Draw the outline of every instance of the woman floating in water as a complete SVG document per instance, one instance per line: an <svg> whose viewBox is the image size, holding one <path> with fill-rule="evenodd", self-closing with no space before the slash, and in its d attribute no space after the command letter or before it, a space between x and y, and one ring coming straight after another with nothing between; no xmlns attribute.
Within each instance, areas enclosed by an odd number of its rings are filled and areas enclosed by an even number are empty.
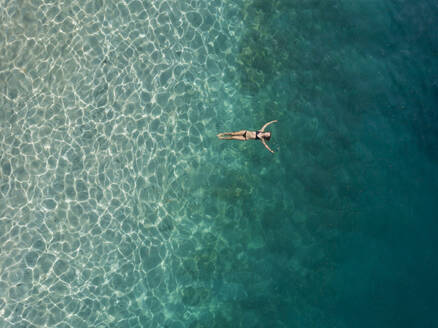
<svg viewBox="0 0 438 328"><path fill-rule="evenodd" d="M271 137L271 132L264 132L264 129L269 125L277 121L276 119L265 124L260 130L256 131L240 130L242 131L221 133L217 135L219 139L226 140L239 140L243 141L250 140L260 140L267 149L272 153L275 153L269 147L266 143L266 140L269 141Z"/></svg>

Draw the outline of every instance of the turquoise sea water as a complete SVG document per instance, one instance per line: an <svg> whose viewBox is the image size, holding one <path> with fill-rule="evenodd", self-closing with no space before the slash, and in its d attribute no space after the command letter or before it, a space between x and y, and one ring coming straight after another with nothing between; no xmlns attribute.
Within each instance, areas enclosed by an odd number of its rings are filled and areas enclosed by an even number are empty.
<svg viewBox="0 0 438 328"><path fill-rule="evenodd" d="M235 1L10 1L0 1L0 327L437 327L438 287L437 238L438 140L438 32L438 5L433 1L388 0L376 1L239 0ZM273 155L257 142L218 141L217 132L256 128L273 119L280 121L270 126Z"/></svg>

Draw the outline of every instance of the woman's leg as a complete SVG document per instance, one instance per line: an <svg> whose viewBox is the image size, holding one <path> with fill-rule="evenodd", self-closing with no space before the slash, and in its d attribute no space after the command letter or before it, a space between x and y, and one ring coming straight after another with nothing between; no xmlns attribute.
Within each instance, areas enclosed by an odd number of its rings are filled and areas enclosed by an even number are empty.
<svg viewBox="0 0 438 328"><path fill-rule="evenodd" d="M246 130L242 130L240 131L228 133L231 135L234 136L243 136L246 132Z"/></svg>
<svg viewBox="0 0 438 328"><path fill-rule="evenodd" d="M245 134L246 130L240 130L242 131L232 132L226 132L218 134L218 136L230 135L233 136L240 136Z"/></svg>
<svg viewBox="0 0 438 328"><path fill-rule="evenodd" d="M235 135L231 136L218 136L220 139L225 140L239 140L243 141L247 140L241 135Z"/></svg>

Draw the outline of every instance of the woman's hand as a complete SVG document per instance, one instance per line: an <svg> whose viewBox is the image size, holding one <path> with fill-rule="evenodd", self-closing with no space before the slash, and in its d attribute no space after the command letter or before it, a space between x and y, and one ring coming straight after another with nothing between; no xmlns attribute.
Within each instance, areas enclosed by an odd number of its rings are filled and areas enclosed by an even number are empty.
<svg viewBox="0 0 438 328"><path fill-rule="evenodd" d="M269 125L273 123L278 122L277 120L272 120L274 121L271 121L267 123L262 127L260 131L264 132L264 129Z"/></svg>
<svg viewBox="0 0 438 328"><path fill-rule="evenodd" d="M263 137L261 140L261 141L266 148L272 153L273 153L275 152L271 149L270 148L266 143Z"/></svg>

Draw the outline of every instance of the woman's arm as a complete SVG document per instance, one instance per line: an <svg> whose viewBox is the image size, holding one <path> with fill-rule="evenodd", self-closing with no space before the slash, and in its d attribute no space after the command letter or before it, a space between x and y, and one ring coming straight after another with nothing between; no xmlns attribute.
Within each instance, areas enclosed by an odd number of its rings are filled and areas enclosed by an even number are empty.
<svg viewBox="0 0 438 328"><path fill-rule="evenodd" d="M261 141L266 148L272 153L274 153L274 151L272 151L268 145L266 143L263 137L261 140Z"/></svg>
<svg viewBox="0 0 438 328"><path fill-rule="evenodd" d="M265 124L260 130L262 132L264 132L264 129L269 125L275 122L279 122L276 120L272 120L274 121L271 121Z"/></svg>

